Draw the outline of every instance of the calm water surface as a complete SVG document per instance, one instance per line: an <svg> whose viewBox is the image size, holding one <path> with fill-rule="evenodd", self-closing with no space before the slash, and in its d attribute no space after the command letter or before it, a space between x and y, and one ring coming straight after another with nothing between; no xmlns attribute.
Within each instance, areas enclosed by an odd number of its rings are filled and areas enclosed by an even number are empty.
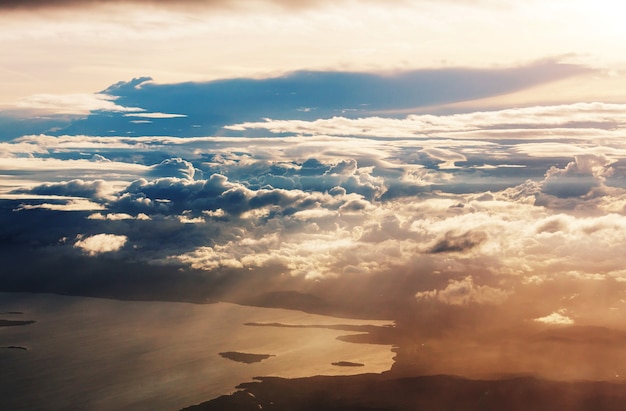
<svg viewBox="0 0 626 411"><path fill-rule="evenodd" d="M351 343L339 341L335 338L351 332L313 328L252 327L243 325L248 322L300 325L364 324L385 325L389 322L340 319L287 310L250 307L221 303L204 305L166 302L134 302L40 294L0 293L0 318L12 320L36 320L34 324L24 326L0 327L0 347L21 346L29 350L0 348L0 409L23 410L175 410L232 392L239 383L249 381L255 376L302 377L316 375L336 375L386 371L391 367L393 355L390 346ZM274 355L260 363L244 364L223 358L218 354L225 351ZM363 363L364 367L338 367L330 364L339 361ZM24 314L7 314L19 310Z"/></svg>

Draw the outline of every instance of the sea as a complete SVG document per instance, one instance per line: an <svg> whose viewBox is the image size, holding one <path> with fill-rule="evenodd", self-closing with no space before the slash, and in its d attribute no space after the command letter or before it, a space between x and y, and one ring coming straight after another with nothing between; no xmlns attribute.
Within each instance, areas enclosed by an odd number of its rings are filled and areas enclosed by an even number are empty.
<svg viewBox="0 0 626 411"><path fill-rule="evenodd" d="M28 325L0 327L0 410L176 410L234 392L239 384L252 381L256 376L305 377L319 375L345 375L383 372L391 368L394 353L389 345L355 343L341 341L336 338L356 332L328 329L318 326L341 325L362 325L393 326L390 322L336 318L290 310L252 307L226 303L199 304L172 302L124 301L48 294L0 293L0 319L15 321L36 321ZM271 355L260 362L243 363L219 356L224 352ZM295 325L300 327L252 326L247 323ZM358 367L336 366L336 361L364 364Z"/></svg>

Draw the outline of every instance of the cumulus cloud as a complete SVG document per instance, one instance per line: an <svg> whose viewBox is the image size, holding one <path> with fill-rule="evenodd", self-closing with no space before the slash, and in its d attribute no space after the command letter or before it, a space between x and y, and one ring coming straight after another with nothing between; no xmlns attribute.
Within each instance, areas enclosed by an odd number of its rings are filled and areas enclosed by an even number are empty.
<svg viewBox="0 0 626 411"><path fill-rule="evenodd" d="M151 181L140 179L132 183L120 193L118 199L111 203L112 208L121 211L127 209L135 212L156 213L175 213L179 214L186 210L191 210L196 212L207 211L216 211L220 209L229 214L239 215L251 210L272 206L309 208L316 204L316 197L297 190L267 189L251 190L240 183L230 182L226 176L219 174L213 174L207 180L191 181L186 179L168 178L161 178Z"/></svg>
<svg viewBox="0 0 626 411"><path fill-rule="evenodd" d="M193 164L180 158L172 158L164 160L160 163L151 167L148 173L149 176L160 177L171 177L188 179L193 180L197 170L194 168Z"/></svg>
<svg viewBox="0 0 626 411"><path fill-rule="evenodd" d="M94 256L99 254L119 251L126 243L128 239L125 235L104 234L99 234L83 238L81 237L75 242L74 247L81 249L85 253L91 256Z"/></svg>
<svg viewBox="0 0 626 411"><path fill-rule="evenodd" d="M539 322L546 324L553 325L570 325L574 324L574 320L570 318L570 317L566 315L564 310L559 310L548 315L541 317L535 318L534 321Z"/></svg>
<svg viewBox="0 0 626 411"><path fill-rule="evenodd" d="M590 194L593 189L601 187L604 183L607 177L611 175L613 171L609 166L615 161L604 155L586 154L575 155L575 160L571 162L563 169L552 167L547 171L542 191L547 194L562 198L573 197L578 197Z"/></svg>
<svg viewBox="0 0 626 411"><path fill-rule="evenodd" d="M201 279L226 278L233 282L255 281L254 290L291 289L337 298L343 289L354 289L355 300L370 301L401 295L412 302L443 310L483 310L482 306L524 307L502 312L525 320L539 318L561 307L594 320L618 322L624 296L623 251L626 240L626 144L621 136L619 110L603 105L582 105L588 117L598 114L602 124L587 122L589 133L583 138L564 125L568 114L576 116L574 107L535 108L424 118L419 134L414 128L416 119L331 119L297 125L314 128L305 136L242 137L102 136L68 136L28 135L0 146L0 194L5 208L0 207L5 240L13 247L39 247L65 258L100 256L97 261L109 259ZM568 297L574 294L604 296L601 302ZM28 225L29 218L56 224L44 231L45 224ZM421 135L429 127L442 133L438 138ZM132 260L121 251L132 241ZM115 233L116 242L97 233ZM612 121L618 129L605 129ZM537 301L531 308L523 301Z"/></svg>
<svg viewBox="0 0 626 411"><path fill-rule="evenodd" d="M417 292L414 297L418 300L422 300L435 299L445 304L456 305L466 305L471 303L478 304L497 305L501 304L507 299L508 293L503 290L484 285L476 285L471 275L461 280L451 280L445 288L441 290L434 290Z"/></svg>
<svg viewBox="0 0 626 411"><path fill-rule="evenodd" d="M99 213L93 213L86 218L94 220L101 220L105 221L107 220L111 221L130 220L136 219L141 220L150 220L150 217L145 214L140 213L136 216L132 216L128 214L122 213L109 213L105 214Z"/></svg>

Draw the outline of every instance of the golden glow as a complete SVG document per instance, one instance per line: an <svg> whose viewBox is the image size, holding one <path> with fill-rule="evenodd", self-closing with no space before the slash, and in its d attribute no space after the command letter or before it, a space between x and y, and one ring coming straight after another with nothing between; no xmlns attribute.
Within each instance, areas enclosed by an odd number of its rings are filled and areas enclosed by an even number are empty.
<svg viewBox="0 0 626 411"><path fill-rule="evenodd" d="M302 9L259 8L230 10L193 10L142 8L135 6L109 6L100 10L52 11L40 14L8 13L0 17L0 54L13 57L0 63L2 94L0 104L13 104L17 99L40 93L62 94L97 91L119 80L148 75L160 82L172 82L246 76L267 76L298 69L385 70L460 66L471 67L510 66L549 57L565 57L605 69L613 75L605 81L615 81L624 60L621 50L626 38L626 30L612 1L566 1L546 2L532 1L516 4L494 6L487 3L460 5L454 2L400 2L390 7L386 4L341 2L334 6L324 4Z"/></svg>

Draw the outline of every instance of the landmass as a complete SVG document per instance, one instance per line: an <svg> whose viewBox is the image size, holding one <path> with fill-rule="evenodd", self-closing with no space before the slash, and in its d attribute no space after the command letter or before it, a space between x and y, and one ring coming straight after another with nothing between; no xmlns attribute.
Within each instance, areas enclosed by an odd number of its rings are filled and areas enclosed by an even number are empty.
<svg viewBox="0 0 626 411"><path fill-rule="evenodd" d="M15 349L19 350L28 351L28 348L21 346L3 346L5 347L0 347L0 348L7 349Z"/></svg>
<svg viewBox="0 0 626 411"><path fill-rule="evenodd" d="M360 363L345 361L337 361L339 362L335 362L331 363L331 365L343 367L361 367L365 365L361 363Z"/></svg>
<svg viewBox="0 0 626 411"><path fill-rule="evenodd" d="M271 409L275 411L289 410L364 411L444 410L469 411L487 410L532 411L562 410L575 411L622 411L626 402L626 380L624 376L623 360L626 331L601 327L577 326L553 327L531 324L506 331L498 329L491 333L477 333L468 328L456 328L457 333L424 335L425 327L415 327L418 318L403 318L393 327L382 327L330 325L247 324L253 326L330 328L370 332L340 337L342 341L392 344L395 355L393 368L381 374L363 374L347 376L318 376L290 379L275 377L257 377L254 382L238 385L239 391L184 409L190 411ZM338 366L354 366L359 363L341 361L332 364ZM469 357L465 354L471 351L473 355Z"/></svg>
<svg viewBox="0 0 626 411"><path fill-rule="evenodd" d="M27 321L21 320L8 320L0 319L0 327L17 326L22 326L31 324L35 323L35 321L25 320Z"/></svg>
<svg viewBox="0 0 626 411"><path fill-rule="evenodd" d="M218 354L223 357L233 361L240 362L248 364L260 362L273 356L269 354L256 354L236 352L223 352Z"/></svg>
<svg viewBox="0 0 626 411"><path fill-rule="evenodd" d="M476 411L480 410L539 411L567 410L572 411L592 410L597 411L622 411L626 402L626 385L606 382L558 382L526 377L497 380L474 380L444 375L391 379L383 374L362 374L354 376L319 376L307 378L288 379L275 377L256 378L254 382L238 385L240 391L200 404L185 408L185 411L235 410L242 411L268 409L276 411L297 410L353 411L362 410L393 411L437 410Z"/></svg>

